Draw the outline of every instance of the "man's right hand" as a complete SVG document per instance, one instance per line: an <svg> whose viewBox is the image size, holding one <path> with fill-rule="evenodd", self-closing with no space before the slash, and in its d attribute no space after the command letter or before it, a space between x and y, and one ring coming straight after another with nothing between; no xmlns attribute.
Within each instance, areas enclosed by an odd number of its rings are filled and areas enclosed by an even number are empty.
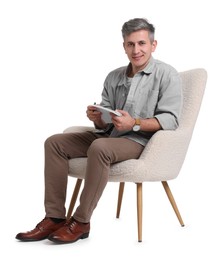
<svg viewBox="0 0 224 260"><path fill-rule="evenodd" d="M101 112L97 111L95 107L90 105L87 108L86 114L90 121L92 121L97 127L102 128L100 129L106 128L107 124L101 119Z"/></svg>
<svg viewBox="0 0 224 260"><path fill-rule="evenodd" d="M102 120L101 119L101 112L97 111L94 106L91 106L91 105L87 107L87 111L86 112L87 116L89 119L89 120L94 122Z"/></svg>

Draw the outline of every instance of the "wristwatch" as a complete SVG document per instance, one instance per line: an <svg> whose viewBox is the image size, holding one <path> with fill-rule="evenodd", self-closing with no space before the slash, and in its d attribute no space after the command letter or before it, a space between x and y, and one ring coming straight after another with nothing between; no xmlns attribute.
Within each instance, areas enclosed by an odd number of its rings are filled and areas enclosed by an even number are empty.
<svg viewBox="0 0 224 260"><path fill-rule="evenodd" d="M141 123L139 118L135 118L135 123L133 127L133 131L137 132L138 131L140 130L140 123Z"/></svg>

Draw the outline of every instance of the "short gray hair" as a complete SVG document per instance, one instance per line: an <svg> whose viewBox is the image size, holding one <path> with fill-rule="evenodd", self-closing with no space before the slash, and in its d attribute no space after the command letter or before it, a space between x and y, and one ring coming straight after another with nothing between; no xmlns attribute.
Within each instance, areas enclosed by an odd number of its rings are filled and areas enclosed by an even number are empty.
<svg viewBox="0 0 224 260"><path fill-rule="evenodd" d="M127 36L134 32L141 30L145 30L149 32L149 37L151 42L155 41L154 40L155 28L153 24L149 23L147 19L143 18L134 18L124 23L122 27L122 33L123 39Z"/></svg>

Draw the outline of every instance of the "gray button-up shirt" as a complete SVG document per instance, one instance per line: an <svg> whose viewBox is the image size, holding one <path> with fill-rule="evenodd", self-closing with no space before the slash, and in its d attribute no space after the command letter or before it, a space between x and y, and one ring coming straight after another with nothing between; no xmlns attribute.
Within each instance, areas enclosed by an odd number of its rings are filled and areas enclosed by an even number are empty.
<svg viewBox="0 0 224 260"><path fill-rule="evenodd" d="M146 119L155 117L159 122L163 130L175 130L178 126L178 121L182 106L182 93L181 80L178 72L171 66L151 57L149 64L141 71L140 71L132 78L127 78L127 71L130 70L131 65L119 68L109 73L105 80L102 95L102 100L100 105L114 110L119 109L127 111L134 118ZM145 145L154 133L152 132L141 131L137 132L129 131L117 131L113 126L113 124L109 124L105 132L109 132L111 137L118 137L120 136L129 138L143 145Z"/></svg>

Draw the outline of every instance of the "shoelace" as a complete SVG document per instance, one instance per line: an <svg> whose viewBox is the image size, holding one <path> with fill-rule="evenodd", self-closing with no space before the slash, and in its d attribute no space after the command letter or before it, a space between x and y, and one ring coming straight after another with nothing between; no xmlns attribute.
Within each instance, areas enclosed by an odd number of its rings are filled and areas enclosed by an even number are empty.
<svg viewBox="0 0 224 260"><path fill-rule="evenodd" d="M42 229L41 225L48 220L47 219L46 217L36 225L36 228L40 229L38 230Z"/></svg>
<svg viewBox="0 0 224 260"><path fill-rule="evenodd" d="M68 222L67 224L66 222L66 227L67 225L69 229L72 233L72 231L74 227L77 223L76 222L72 217Z"/></svg>

